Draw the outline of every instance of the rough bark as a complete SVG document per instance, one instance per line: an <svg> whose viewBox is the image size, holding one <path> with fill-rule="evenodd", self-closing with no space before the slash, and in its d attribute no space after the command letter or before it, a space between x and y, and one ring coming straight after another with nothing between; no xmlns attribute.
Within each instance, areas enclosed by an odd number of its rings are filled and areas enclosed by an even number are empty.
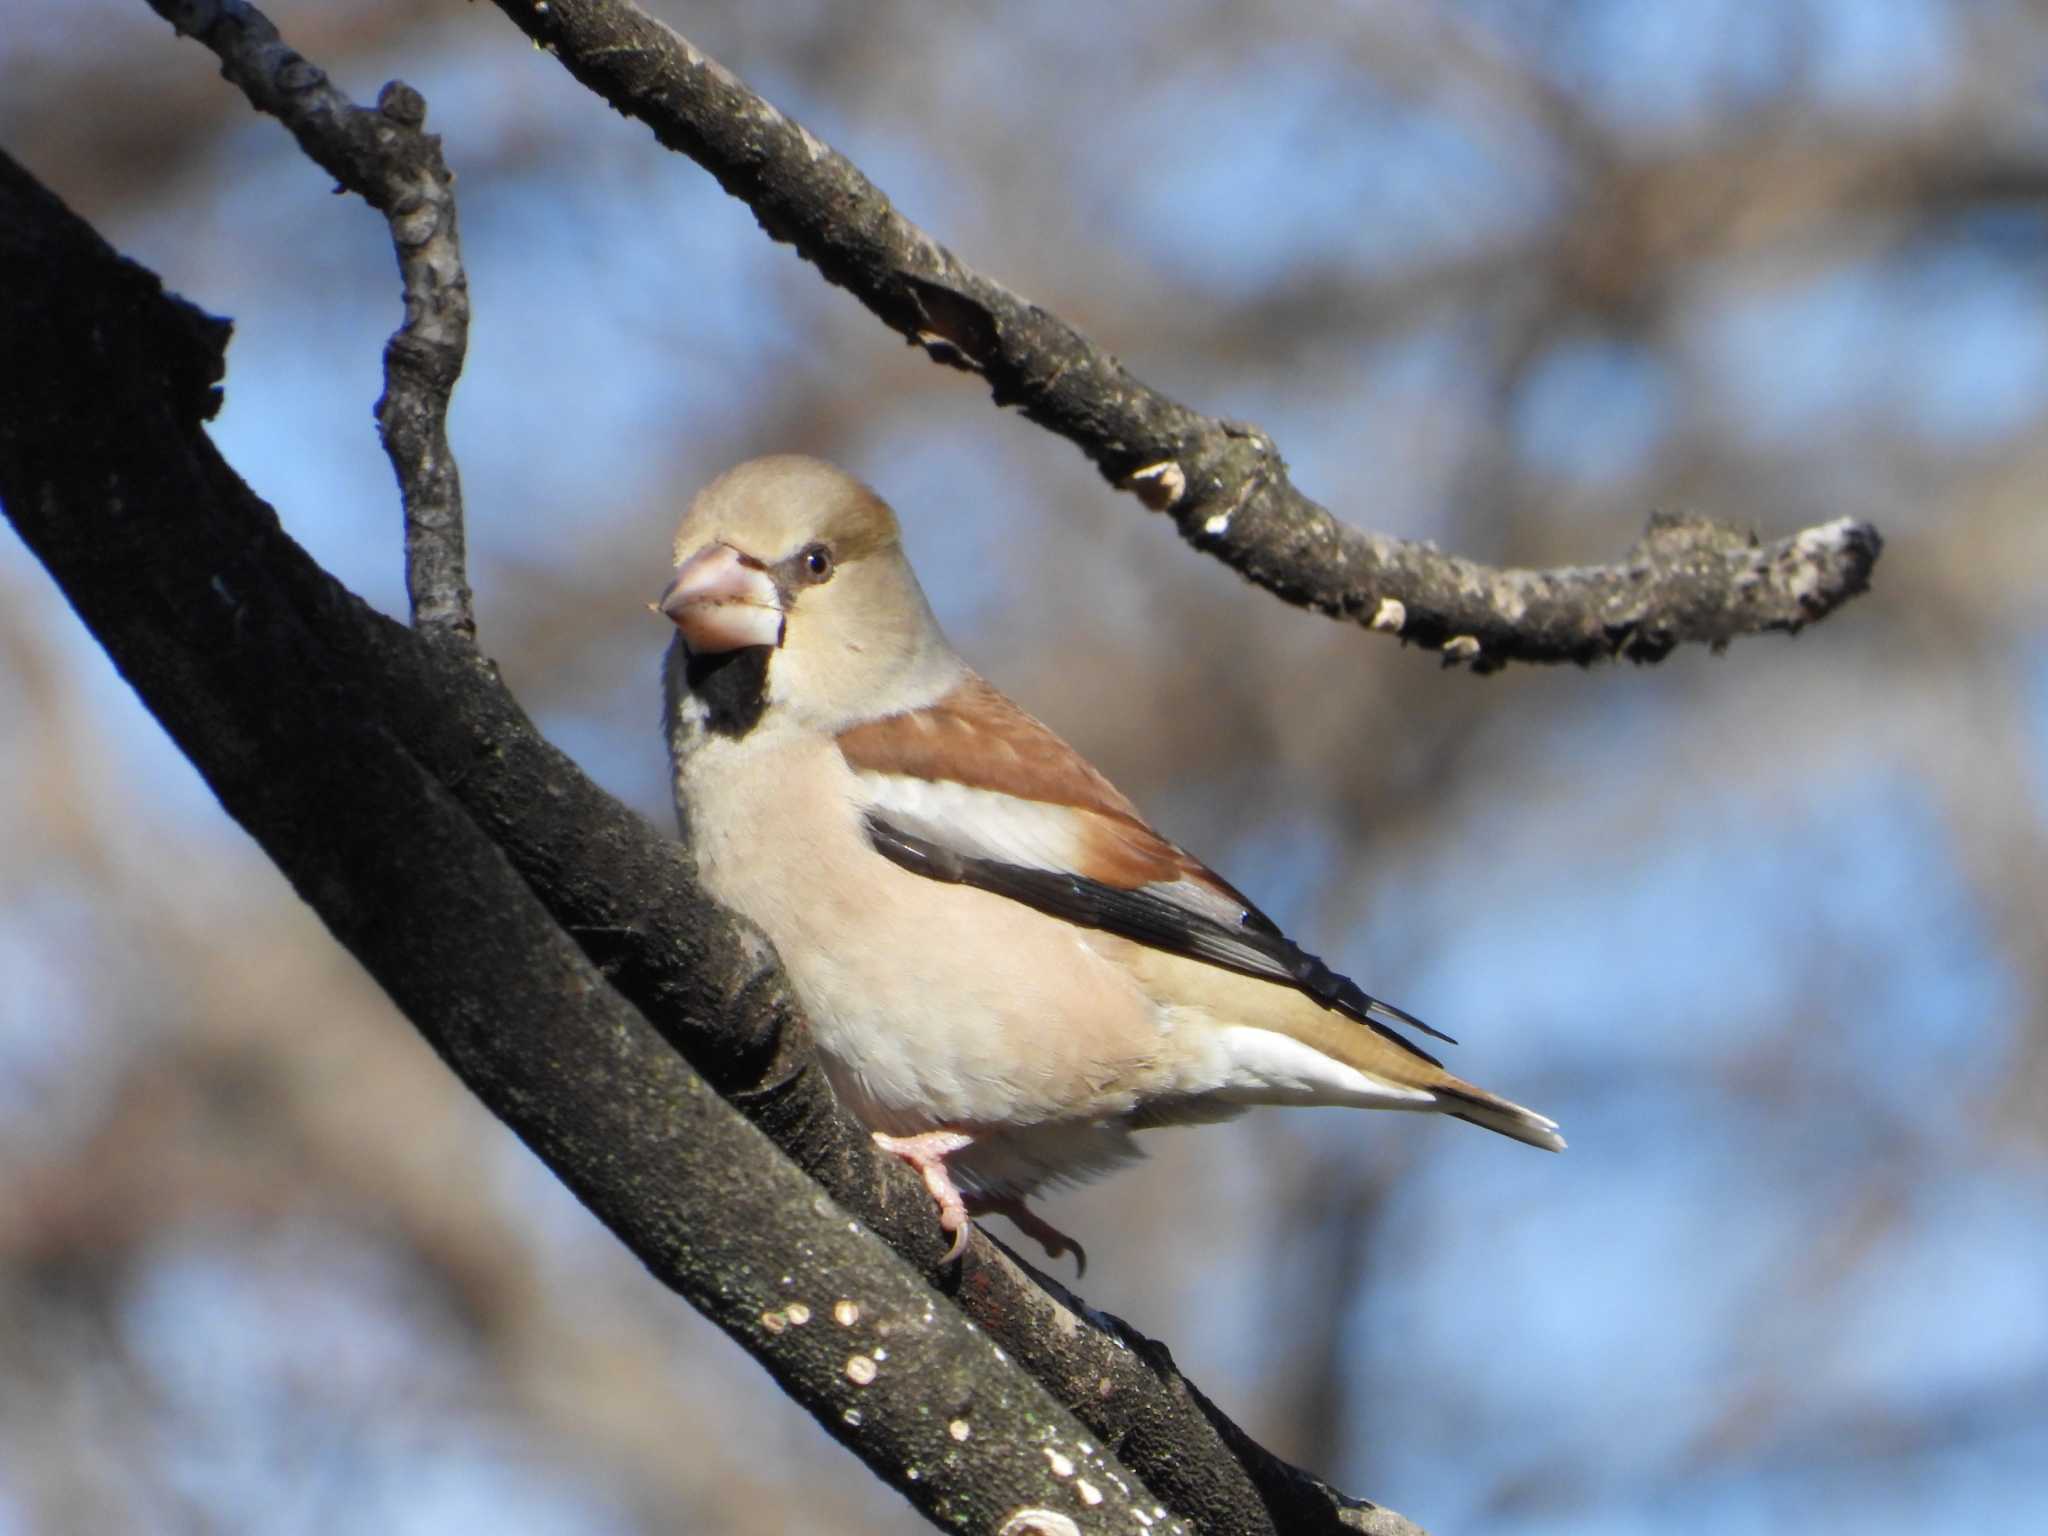
<svg viewBox="0 0 2048 1536"><path fill-rule="evenodd" d="M1699 516L1658 517L1624 559L1607 565L1538 570L1496 568L1347 525L1293 486L1278 448L1257 426L1205 416L1149 387L1064 321L972 270L899 213L862 172L670 28L623 0L495 0L513 22L618 111L646 123L665 146L692 157L753 211L761 224L935 360L981 375L996 400L1079 446L1110 482L1171 516L1183 538L1286 601L1430 648L1447 663L1490 672L1510 662L1658 661L1682 643L1721 647L1742 634L1800 630L1866 589L1883 542L1872 525L1843 517L1764 544L1752 532Z"/></svg>
<svg viewBox="0 0 2048 1536"><path fill-rule="evenodd" d="M697 892L681 850L601 792L535 733L490 669L457 634L411 631L377 614L319 568L215 452L201 425L216 409L227 330L113 252L22 170L0 157L0 504L134 687L221 798L454 1069L654 1271L737 1338L839 1438L942 1525L992 1531L1034 1509L1066 1514L1082 1530L1136 1530L1156 1499L1193 1526L1212 1531L1414 1530L1396 1514L1346 1497L1260 1449L1176 1373L1164 1348L1040 1285L983 1234L957 1272L935 1269L944 1244L920 1185L840 1114L811 1058L800 1017L767 946ZM924 1268L934 1290L872 1233Z"/></svg>

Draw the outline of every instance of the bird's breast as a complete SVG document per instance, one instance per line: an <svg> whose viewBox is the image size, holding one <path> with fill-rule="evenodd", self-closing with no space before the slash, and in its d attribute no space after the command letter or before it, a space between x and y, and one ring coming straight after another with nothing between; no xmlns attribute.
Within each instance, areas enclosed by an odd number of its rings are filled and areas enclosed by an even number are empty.
<svg viewBox="0 0 2048 1536"><path fill-rule="evenodd" d="M1160 1014L1124 968L1103 956L1090 933L999 896L910 874L876 852L868 841L858 782L831 741L757 734L741 739L706 736L678 759L677 796L703 883L713 896L757 923L774 942L808 1015L834 1085L848 1108L873 1128L909 1134L936 1126L1013 1127L1124 1115L1172 1078L1174 1045Z"/></svg>

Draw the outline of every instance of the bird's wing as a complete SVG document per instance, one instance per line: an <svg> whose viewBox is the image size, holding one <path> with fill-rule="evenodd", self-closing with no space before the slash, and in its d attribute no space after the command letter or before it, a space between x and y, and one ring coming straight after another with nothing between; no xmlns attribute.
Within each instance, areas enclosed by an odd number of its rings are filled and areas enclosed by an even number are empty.
<svg viewBox="0 0 2048 1536"><path fill-rule="evenodd" d="M877 851L906 869L929 878L981 888L1076 924L1296 988L1320 1004L1352 1017L1429 1062L1431 1058L1389 1026L1404 1025L1448 1041L1438 1030L1369 994L1298 946L1234 887L1148 826L1132 804L1060 737L976 676L934 704L862 724L839 735L838 744L859 785L868 835Z"/></svg>

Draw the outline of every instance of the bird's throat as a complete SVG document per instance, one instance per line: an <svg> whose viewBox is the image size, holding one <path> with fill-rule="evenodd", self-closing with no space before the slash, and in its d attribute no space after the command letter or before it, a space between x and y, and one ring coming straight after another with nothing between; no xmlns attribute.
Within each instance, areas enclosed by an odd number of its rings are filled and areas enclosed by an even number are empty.
<svg viewBox="0 0 2048 1536"><path fill-rule="evenodd" d="M704 702L706 727L714 733L736 739L746 736L758 724L766 704L768 665L774 649L768 646L754 646L705 655L689 654L686 665L686 680L691 694Z"/></svg>

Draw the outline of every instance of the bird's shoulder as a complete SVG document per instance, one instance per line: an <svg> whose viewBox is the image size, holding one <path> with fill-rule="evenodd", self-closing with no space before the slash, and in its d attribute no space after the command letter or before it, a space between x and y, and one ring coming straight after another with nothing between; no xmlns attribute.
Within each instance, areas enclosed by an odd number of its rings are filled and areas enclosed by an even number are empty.
<svg viewBox="0 0 2048 1536"><path fill-rule="evenodd" d="M994 827L1006 821L1032 821L1044 837L1048 828L1063 830L1067 857L1075 874L1124 889L1189 879L1239 903L1243 898L1205 866L1150 826L1136 805L1062 737L977 674L972 673L932 703L862 723L838 736L840 750L850 768L900 795L948 796L954 817Z"/></svg>
<svg viewBox="0 0 2048 1536"><path fill-rule="evenodd" d="M1382 1033L1420 1057L1422 1053L1386 1027L1395 1023L1439 1033L1411 1016L1373 997L1302 949L1236 887L1150 826L1129 799L1057 734L978 676L972 676L926 705L862 723L838 736L838 748L857 785L858 804L873 850L916 875L996 893L1070 923L1291 988Z"/></svg>

